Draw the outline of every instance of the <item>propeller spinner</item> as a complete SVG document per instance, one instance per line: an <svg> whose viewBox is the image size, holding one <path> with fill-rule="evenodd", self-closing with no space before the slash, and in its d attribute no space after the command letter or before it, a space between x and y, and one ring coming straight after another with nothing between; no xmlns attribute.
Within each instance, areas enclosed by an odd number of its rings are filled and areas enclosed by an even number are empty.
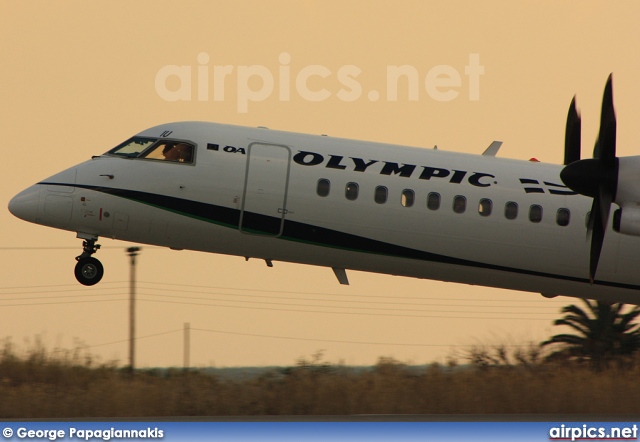
<svg viewBox="0 0 640 442"><path fill-rule="evenodd" d="M581 120L575 105L575 96L572 102L568 114L565 141L565 168L561 171L560 176L565 185L576 192L594 198L587 226L587 235L590 240L590 256L589 275L591 283L593 284L601 252L611 204L615 200L618 182L618 159L616 155L616 118L613 104L612 83L612 74L607 81L603 98L599 134L595 145L592 159L580 160L580 140Z"/></svg>

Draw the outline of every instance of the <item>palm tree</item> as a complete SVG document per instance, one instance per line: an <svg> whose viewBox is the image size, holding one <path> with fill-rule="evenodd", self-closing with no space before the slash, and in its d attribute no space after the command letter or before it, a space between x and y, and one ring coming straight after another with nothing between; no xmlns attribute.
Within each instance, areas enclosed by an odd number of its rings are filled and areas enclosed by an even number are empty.
<svg viewBox="0 0 640 442"><path fill-rule="evenodd" d="M569 359L581 361L590 361L596 369L602 368L610 361L615 360L619 362L640 349L640 324L632 323L640 314L640 306L632 306L630 310L623 312L627 305L619 303L610 304L598 301L583 300L588 309L583 309L575 305L564 306L562 310L564 317L555 321L553 325L563 325L572 328L575 334L558 334L541 343L541 346L554 345L558 348L549 355L547 359Z"/></svg>

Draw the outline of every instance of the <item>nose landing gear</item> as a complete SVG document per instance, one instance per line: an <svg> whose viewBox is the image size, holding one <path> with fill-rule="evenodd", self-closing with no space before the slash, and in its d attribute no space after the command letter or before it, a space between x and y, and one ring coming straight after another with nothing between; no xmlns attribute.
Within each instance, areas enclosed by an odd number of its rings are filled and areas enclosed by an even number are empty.
<svg viewBox="0 0 640 442"><path fill-rule="evenodd" d="M95 243L97 238L83 240L83 253L75 258L77 262L74 273L77 281L86 286L91 286L97 284L102 279L104 271L102 264L98 259L91 257L100 247L100 245Z"/></svg>

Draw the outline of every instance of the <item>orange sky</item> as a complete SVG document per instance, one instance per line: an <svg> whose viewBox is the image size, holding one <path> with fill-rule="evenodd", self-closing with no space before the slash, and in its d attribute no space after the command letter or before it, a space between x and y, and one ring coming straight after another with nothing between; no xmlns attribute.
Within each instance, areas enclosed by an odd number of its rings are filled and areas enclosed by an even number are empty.
<svg viewBox="0 0 640 442"><path fill-rule="evenodd" d="M3 1L0 5L0 119L6 155L0 165L0 265L0 337L9 337L23 349L39 335L48 348L72 348L80 343L101 360L128 363L128 263L124 250L130 244L104 239L98 256L106 267L104 281L94 288L81 287L73 278L74 257L80 253L81 243L74 234L25 223L5 210L9 199L22 189L54 173L103 152L149 126L171 121L201 120L420 146L479 154L494 140L505 141L499 156L561 163L566 111L575 93L583 116L584 155L590 155L597 131L601 94L608 74L614 71L614 97L618 118L618 154L636 155L640 106L640 30L637 26L638 2L552 1L429 2L425 1L271 1L153 1L134 2L36 1ZM196 366L285 365L323 349L327 361L372 365L382 355L413 363L439 361L470 344L538 342L556 331L550 324L569 299L546 300L539 295L349 271L350 287L339 286L330 269L278 263L270 269L262 262L208 254L144 247L138 265L137 366L182 365L182 324L191 323L191 363ZM156 87L156 77L163 68L176 65L192 69L191 100L166 101ZM406 65L419 74L418 99L410 101L401 82L397 102L387 96L386 75L388 67ZM444 102L430 95L425 84L432 69L443 66L461 76L456 97ZM241 74L253 66L274 76L274 91L240 109L238 96L264 87L259 77L249 78L244 89ZM341 99L340 69L358 69L361 92L349 101ZM328 74L308 79L309 90L327 90L329 97L314 102L296 88L296 78L307 69ZM466 67L475 53L484 69L473 101ZM214 99L214 70L225 66L233 68L224 85L224 98ZM209 94L200 91L197 74L204 71ZM173 91L182 85L174 76L165 83ZM280 94L285 86L290 92L288 101Z"/></svg>

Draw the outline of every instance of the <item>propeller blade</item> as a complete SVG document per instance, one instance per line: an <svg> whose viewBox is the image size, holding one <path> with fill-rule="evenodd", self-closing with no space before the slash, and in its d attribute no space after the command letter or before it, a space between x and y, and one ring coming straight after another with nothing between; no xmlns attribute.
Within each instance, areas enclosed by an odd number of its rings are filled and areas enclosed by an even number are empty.
<svg viewBox="0 0 640 442"><path fill-rule="evenodd" d="M580 160L581 140L581 119L576 107L576 99L574 95L568 112L565 135L565 150L564 165L570 164L576 161Z"/></svg>
<svg viewBox="0 0 640 442"><path fill-rule="evenodd" d="M599 224L599 216L596 214L600 211L600 206L597 199L594 199L589 219L589 224L588 235L590 238L590 247L589 270L589 278L592 285L594 282L595 276L604 239L603 231L594 225Z"/></svg>
<svg viewBox="0 0 640 442"><path fill-rule="evenodd" d="M560 174L560 178L566 186L578 193L593 198L592 206L587 227L587 237L590 242L589 277L593 285L604 241L611 205L616 198L618 182L619 161L616 155L616 118L613 102L612 75L610 75L604 90L599 134L595 145L592 159L580 160L580 137L581 121L575 105L575 96L572 102L568 113L565 139L565 166Z"/></svg>
<svg viewBox="0 0 640 442"><path fill-rule="evenodd" d="M612 75L609 75L603 96L600 127L598 138L595 145L593 157L601 160L605 166L612 166L616 156L616 117L613 102L612 79Z"/></svg>
<svg viewBox="0 0 640 442"><path fill-rule="evenodd" d="M590 257L590 268L589 273L591 284L593 284L595 277L604 240L605 233L608 223L608 219L613 196L608 190L606 185L600 185L597 194L594 198L588 224L588 234L591 238Z"/></svg>

